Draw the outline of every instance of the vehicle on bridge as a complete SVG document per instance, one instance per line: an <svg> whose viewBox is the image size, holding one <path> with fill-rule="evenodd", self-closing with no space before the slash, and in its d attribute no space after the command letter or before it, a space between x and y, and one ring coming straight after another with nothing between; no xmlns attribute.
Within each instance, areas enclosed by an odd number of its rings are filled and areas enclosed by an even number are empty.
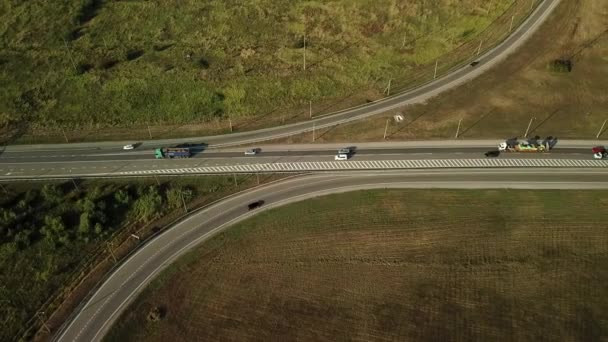
<svg viewBox="0 0 608 342"><path fill-rule="evenodd" d="M592 148L592 152L594 153L594 158L597 159L608 159L608 152L604 146L596 146Z"/></svg>
<svg viewBox="0 0 608 342"><path fill-rule="evenodd" d="M546 152L550 151L557 142L557 138L549 137L545 138L544 140L540 141L538 135L537 137L521 142L516 139L510 139L500 143L498 147L498 151L503 152Z"/></svg>
<svg viewBox="0 0 608 342"><path fill-rule="evenodd" d="M156 149L155 150L155 158L158 159L163 159L184 158L188 158L192 155L189 148L158 148Z"/></svg>

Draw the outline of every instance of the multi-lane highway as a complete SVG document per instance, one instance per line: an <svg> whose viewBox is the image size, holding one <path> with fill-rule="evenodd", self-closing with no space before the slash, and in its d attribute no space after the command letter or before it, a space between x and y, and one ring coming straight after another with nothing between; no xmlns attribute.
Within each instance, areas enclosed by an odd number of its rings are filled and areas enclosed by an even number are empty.
<svg viewBox="0 0 608 342"><path fill-rule="evenodd" d="M211 149L193 148L193 158L165 160L156 160L151 149L124 151L118 147L113 150L75 150L68 154L64 151L41 151L21 152L5 151L0 157L0 180L93 177L120 177L159 174L170 175L231 173L286 172L387 169L501 167L608 167L608 161L592 160L591 147L603 141L561 141L550 153L503 153L496 158L486 158L483 153L496 149L497 141L456 141L450 142L421 141L413 142L345 144L354 150L348 161L334 161L337 149L346 145L274 145L262 146L259 155L245 156L242 148Z"/></svg>
<svg viewBox="0 0 608 342"><path fill-rule="evenodd" d="M295 178L236 195L191 216L148 243L121 265L94 293L76 312L69 324L58 335L60 341L99 341L129 303L161 270L187 251L219 231L260 211L247 211L247 204L254 201L264 200L263 210L316 196L359 189L388 188L483 188L608 189L607 172L587 169L574 169L562 170L558 169L472 170L461 171L448 169L435 170L388 172L377 172L352 175L326 174L309 175Z"/></svg>

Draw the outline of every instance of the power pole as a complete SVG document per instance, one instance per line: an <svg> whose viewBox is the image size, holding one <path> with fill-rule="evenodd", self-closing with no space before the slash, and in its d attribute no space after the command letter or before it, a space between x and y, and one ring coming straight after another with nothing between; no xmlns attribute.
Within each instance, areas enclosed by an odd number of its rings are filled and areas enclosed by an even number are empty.
<svg viewBox="0 0 608 342"><path fill-rule="evenodd" d="M152 139L151 129L149 124L147 124L148 134L149 132L149 138Z"/></svg>
<svg viewBox="0 0 608 342"><path fill-rule="evenodd" d="M462 119L463 118L461 118L458 123L457 130L455 136L455 138L458 138L461 125Z"/></svg>
<svg viewBox="0 0 608 342"><path fill-rule="evenodd" d="M69 141L65 132L64 128L62 126L61 129L63 135L66 142L67 143L69 143Z"/></svg>
<svg viewBox="0 0 608 342"><path fill-rule="evenodd" d="M39 320L44 330L48 333L52 332L51 331L50 327L46 324L46 321L45 312L41 311L37 311L39 312L36 312L36 316Z"/></svg>
<svg viewBox="0 0 608 342"><path fill-rule="evenodd" d="M132 234L129 236L135 239L139 242L140 241L140 237L138 235Z"/></svg>
<svg viewBox="0 0 608 342"><path fill-rule="evenodd" d="M435 68L434 73L434 75L433 79L436 79L437 73L438 64L438 60L436 60Z"/></svg>
<svg viewBox="0 0 608 342"><path fill-rule="evenodd" d="M260 183L259 172L260 171L256 172L257 184L258 186Z"/></svg>
<svg viewBox="0 0 608 342"><path fill-rule="evenodd" d="M314 143L315 139L315 123L313 122L312 140Z"/></svg>
<svg viewBox="0 0 608 342"><path fill-rule="evenodd" d="M388 127L390 119L387 119L384 132L383 140L386 140L387 133L388 131Z"/></svg>
<svg viewBox="0 0 608 342"><path fill-rule="evenodd" d="M306 30L304 31L303 40L303 70L306 70Z"/></svg>
<svg viewBox="0 0 608 342"><path fill-rule="evenodd" d="M309 104L309 118L312 119L312 102L310 99Z"/></svg>
<svg viewBox="0 0 608 342"><path fill-rule="evenodd" d="M230 116L229 119L230 132L233 132L233 128Z"/></svg>
<svg viewBox="0 0 608 342"><path fill-rule="evenodd" d="M73 178L71 178L71 180L77 192L78 190L79 192L79 186L78 188L77 184Z"/></svg>
<svg viewBox="0 0 608 342"><path fill-rule="evenodd" d="M387 87L385 90L385 91L388 97L389 95L390 97L390 91L392 79L389 79Z"/></svg>
<svg viewBox="0 0 608 342"><path fill-rule="evenodd" d="M602 125L596 136L596 139L599 138L602 133L603 133L604 129L605 126L608 121L608 120L605 120Z"/></svg>
<svg viewBox="0 0 608 342"><path fill-rule="evenodd" d="M532 117L531 120L530 120L525 133L524 136L526 138L527 138L529 131L530 128L532 123L536 118L534 117Z"/></svg>
<svg viewBox="0 0 608 342"><path fill-rule="evenodd" d="M510 33L512 30L513 25L515 16L512 16L510 25L509 30Z"/></svg>
<svg viewBox="0 0 608 342"><path fill-rule="evenodd" d="M234 173L233 175L235 186L236 187L238 188L238 184L236 174Z"/></svg>
<svg viewBox="0 0 608 342"><path fill-rule="evenodd" d="M479 56L479 54L480 54L483 41L484 40L480 40L480 41L477 52L477 56Z"/></svg>
<svg viewBox="0 0 608 342"><path fill-rule="evenodd" d="M183 192L184 191L180 190L180 196L184 207L185 213L188 213L188 211L185 200L184 199Z"/></svg>
<svg viewBox="0 0 608 342"><path fill-rule="evenodd" d="M107 247L109 252L113 259L114 263L118 262L117 261L117 260L114 254L112 246L113 246L112 242L107 242Z"/></svg>
<svg viewBox="0 0 608 342"><path fill-rule="evenodd" d="M74 60L72 56L71 51L68 46L67 41L64 39L63 38L64 45L68 53L69 58L73 67L75 72L77 72L77 69Z"/></svg>

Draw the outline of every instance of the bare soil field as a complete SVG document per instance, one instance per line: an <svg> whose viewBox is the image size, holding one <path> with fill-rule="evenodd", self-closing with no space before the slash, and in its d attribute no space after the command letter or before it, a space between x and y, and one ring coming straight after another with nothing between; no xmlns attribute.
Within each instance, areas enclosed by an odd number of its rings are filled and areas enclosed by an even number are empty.
<svg viewBox="0 0 608 342"><path fill-rule="evenodd" d="M563 1L552 16L529 41L525 46L499 66L466 85L431 100L427 104L403 108L366 120L316 132L316 142L361 141L382 141L388 118L387 139L394 140L455 138L459 121L462 120L458 138L487 138L523 136L532 118L529 135L551 135L563 138L596 138L604 121L608 119L608 39L608 1ZM550 67L554 60L566 60L571 62L571 72L557 72ZM311 142L312 133L282 140L282 142ZM406 119L400 123L395 123L392 116L399 113ZM608 124L602 130L602 137L606 137Z"/></svg>
<svg viewBox="0 0 608 342"><path fill-rule="evenodd" d="M469 191L435 190L391 190L387 191L362 191L318 198L265 212L220 234L177 262L150 285L118 321L106 340L111 341L215 341L275 340L282 341L340 340L449 341L598 341L608 337L608 298L605 285L608 281L608 230L608 196L607 192L482 190ZM149 321L146 317L156 306L162 314L160 321Z"/></svg>

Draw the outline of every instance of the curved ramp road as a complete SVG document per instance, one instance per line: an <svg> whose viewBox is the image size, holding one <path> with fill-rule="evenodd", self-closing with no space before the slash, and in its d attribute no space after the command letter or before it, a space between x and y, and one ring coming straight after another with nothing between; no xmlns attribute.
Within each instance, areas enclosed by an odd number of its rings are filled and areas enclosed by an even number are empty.
<svg viewBox="0 0 608 342"><path fill-rule="evenodd" d="M216 136L181 139L169 139L144 142L140 148L149 148L157 146L164 146L192 141L201 141L211 146L234 146L289 136L311 131L314 124L317 129L329 127L364 118L406 105L422 103L439 94L469 81L498 64L523 44L539 27L562 0L542 0L532 14L499 45L478 58L479 63L474 67L467 65L453 71L449 74L415 89L368 104L335 113L325 115L309 121L253 131ZM61 150L86 147L91 148L113 148L123 143L118 142L106 142L102 143L62 144L52 145L11 146L10 150L52 149Z"/></svg>
<svg viewBox="0 0 608 342"><path fill-rule="evenodd" d="M198 244L224 229L261 211L317 196L361 189L395 188L510 188L545 189L608 189L607 173L584 169L576 170L543 169L539 170L515 170L470 170L466 171L448 170L397 172L378 172L347 176L332 174L302 176L249 191L236 195L191 216L144 245L130 257L77 309L72 318L55 337L60 341L79 341L88 342L101 340L113 323L127 306L137 295L161 270ZM261 209L249 212L246 204L259 200L266 201Z"/></svg>

